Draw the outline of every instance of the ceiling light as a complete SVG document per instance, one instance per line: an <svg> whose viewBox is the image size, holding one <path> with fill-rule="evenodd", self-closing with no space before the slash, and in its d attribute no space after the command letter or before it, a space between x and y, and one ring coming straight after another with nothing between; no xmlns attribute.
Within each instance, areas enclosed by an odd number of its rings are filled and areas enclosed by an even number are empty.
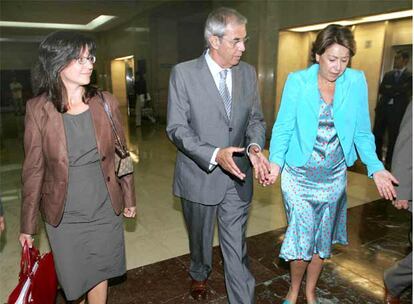
<svg viewBox="0 0 414 304"><path fill-rule="evenodd" d="M355 23L349 20L342 20L340 21L331 22L327 23L323 23L314 25L299 27L287 29L288 31L301 32L306 32L320 30L333 23L338 24L344 26L348 26L353 24Z"/></svg>
<svg viewBox="0 0 414 304"><path fill-rule="evenodd" d="M414 11L410 10L404 10L406 11L395 12L376 15L358 18L353 18L353 19L333 21L331 22L312 25L292 28L286 29L289 31L300 32L304 32L320 30L324 28L330 24L339 24L343 26L347 26L364 23L373 22L396 19L404 18L408 17L412 17Z"/></svg>
<svg viewBox="0 0 414 304"><path fill-rule="evenodd" d="M9 27L32 28L42 28L61 29L84 30L93 30L107 22L117 17L115 16L101 15L85 25L81 24L75 24L53 23L27 22L4 21L0 21L0 27Z"/></svg>
<svg viewBox="0 0 414 304"><path fill-rule="evenodd" d="M131 59L135 56L132 55L130 55L128 56L116 58L113 60L120 60L118 61Z"/></svg>

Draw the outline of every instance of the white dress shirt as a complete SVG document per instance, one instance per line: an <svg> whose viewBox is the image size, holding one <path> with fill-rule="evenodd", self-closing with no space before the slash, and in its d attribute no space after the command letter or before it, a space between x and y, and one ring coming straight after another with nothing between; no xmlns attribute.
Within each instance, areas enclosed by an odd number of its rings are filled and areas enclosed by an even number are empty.
<svg viewBox="0 0 414 304"><path fill-rule="evenodd" d="M216 86L219 91L220 73L222 70L226 70L221 67L213 60L209 54L209 50L207 50L204 56L208 67L213 78ZM232 72L231 68L227 68L227 72L226 83L231 98L232 96ZM214 169L217 165L216 158L217 154L220 149L221 148L216 148L214 151L212 156L210 160L210 164L209 169L210 171ZM259 147L260 149L260 146L254 143L252 143L247 147L246 151L247 155L249 155L248 150L250 146L255 145Z"/></svg>

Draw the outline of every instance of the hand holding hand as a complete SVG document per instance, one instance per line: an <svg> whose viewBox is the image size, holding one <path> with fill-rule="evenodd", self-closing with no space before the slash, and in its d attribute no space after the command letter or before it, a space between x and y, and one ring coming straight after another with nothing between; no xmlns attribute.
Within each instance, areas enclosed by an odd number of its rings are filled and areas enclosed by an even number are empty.
<svg viewBox="0 0 414 304"><path fill-rule="evenodd" d="M254 145L252 145L249 149L249 158L253 166L254 170L254 175L258 182L264 186L265 186L267 181L267 177L270 171L270 165L267 159L263 154L258 146Z"/></svg>
<svg viewBox="0 0 414 304"><path fill-rule="evenodd" d="M34 238L29 234L21 233L19 237L19 241L22 247L23 247L26 241L30 249L31 248L32 248L34 240Z"/></svg>
<svg viewBox="0 0 414 304"><path fill-rule="evenodd" d="M276 181L279 175L281 170L280 166L274 163L270 163L270 172L267 177L267 181L265 185L267 185L274 184Z"/></svg>
<svg viewBox="0 0 414 304"><path fill-rule="evenodd" d="M235 176L241 180L244 180L245 176L246 175L242 172L240 170L236 164L233 159L233 153L240 153L244 151L244 148L234 147L228 147L226 148L220 148L216 156L216 161L221 168Z"/></svg>
<svg viewBox="0 0 414 304"><path fill-rule="evenodd" d="M394 199L393 204L397 209L408 209L409 205L408 200L395 200Z"/></svg>
<svg viewBox="0 0 414 304"><path fill-rule="evenodd" d="M394 200L396 197L396 191L393 184L399 184L398 180L389 172L387 170L383 170L377 172L373 174L373 178L378 190L380 195L384 198L388 200Z"/></svg>
<svg viewBox="0 0 414 304"><path fill-rule="evenodd" d="M125 207L124 210L123 215L127 218L134 218L136 215L136 207Z"/></svg>

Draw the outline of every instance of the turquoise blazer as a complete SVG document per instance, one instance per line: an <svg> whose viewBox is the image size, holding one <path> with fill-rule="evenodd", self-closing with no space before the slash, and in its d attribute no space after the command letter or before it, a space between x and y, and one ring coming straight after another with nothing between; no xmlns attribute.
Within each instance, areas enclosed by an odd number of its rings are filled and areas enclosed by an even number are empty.
<svg viewBox="0 0 414 304"><path fill-rule="evenodd" d="M283 168L285 161L288 165L299 167L305 165L310 157L316 140L319 120L320 96L317 78L319 64L315 64L306 69L289 74L283 92L280 109L272 131L269 160ZM385 169L375 152L375 142L371 129L368 105L368 94L366 80L362 71L347 68L343 74L336 81L336 85L333 104L333 113L334 123L345 158L347 166L352 166L357 158L357 151L362 161L367 167L369 176L376 172Z"/></svg>

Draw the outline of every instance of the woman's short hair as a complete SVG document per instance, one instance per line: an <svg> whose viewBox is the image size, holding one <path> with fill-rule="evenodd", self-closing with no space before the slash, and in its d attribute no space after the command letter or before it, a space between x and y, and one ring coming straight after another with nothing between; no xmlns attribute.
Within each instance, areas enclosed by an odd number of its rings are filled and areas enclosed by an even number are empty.
<svg viewBox="0 0 414 304"><path fill-rule="evenodd" d="M90 55L95 55L96 47L95 41L91 38L81 33L70 31L58 31L50 34L40 43L39 49L38 62L32 74L32 82L35 95L46 94L48 99L53 103L58 111L62 113L68 111L68 106L66 89L61 79L60 74L63 69L74 60L78 58L83 50L88 49ZM97 90L88 84L85 88L85 93L82 100L86 102L87 98L94 96Z"/></svg>
<svg viewBox="0 0 414 304"><path fill-rule="evenodd" d="M349 50L351 57L355 55L356 51L356 45L353 34L349 28L340 25L334 24L330 24L321 31L318 34L314 43L312 47L311 59L313 63L316 63L316 55L321 55L325 52L327 48L336 43L343 46Z"/></svg>
<svg viewBox="0 0 414 304"><path fill-rule="evenodd" d="M220 7L209 14L205 23L204 36L207 46L210 46L209 38L213 36L224 37L226 26L231 23L239 25L243 25L247 24L247 19L237 11L233 9L225 7Z"/></svg>

